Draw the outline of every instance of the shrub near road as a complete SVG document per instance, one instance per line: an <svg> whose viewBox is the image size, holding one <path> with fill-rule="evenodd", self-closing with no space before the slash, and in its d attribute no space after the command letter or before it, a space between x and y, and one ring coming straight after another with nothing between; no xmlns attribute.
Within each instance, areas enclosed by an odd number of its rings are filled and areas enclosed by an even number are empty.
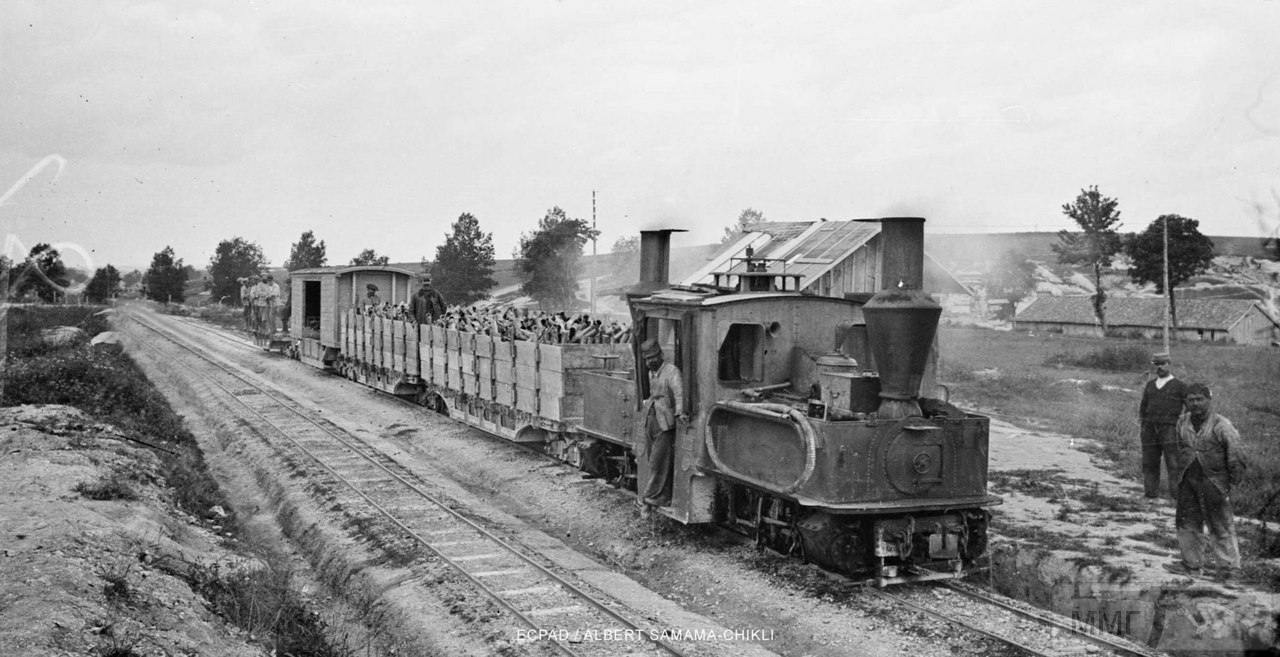
<svg viewBox="0 0 1280 657"><path fill-rule="evenodd" d="M1138 482L1140 473L1139 430L1137 412L1142 388L1151 376L1149 354L1163 349L1159 343L1095 339L992 331L983 329L945 327L940 330L941 379L953 384L953 402L1012 417L1015 423L1032 424L1039 428L1099 441L1105 458L1122 475ZM1240 432L1252 465L1234 498L1237 514L1280 520L1280 403L1280 350L1262 347L1183 342L1173 344L1173 373L1184 380L1205 382L1213 391L1215 411L1231 419Z"/></svg>

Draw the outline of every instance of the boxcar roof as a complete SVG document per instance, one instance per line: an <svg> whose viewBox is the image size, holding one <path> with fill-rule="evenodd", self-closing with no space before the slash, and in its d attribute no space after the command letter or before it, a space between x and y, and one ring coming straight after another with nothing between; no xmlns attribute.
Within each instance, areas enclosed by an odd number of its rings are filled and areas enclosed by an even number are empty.
<svg viewBox="0 0 1280 657"><path fill-rule="evenodd" d="M293 271L290 275L321 275L326 274L341 275L356 272L382 272L397 273L412 276L416 276L422 273L421 271L399 266L381 265L355 265L353 266L335 266L300 269Z"/></svg>

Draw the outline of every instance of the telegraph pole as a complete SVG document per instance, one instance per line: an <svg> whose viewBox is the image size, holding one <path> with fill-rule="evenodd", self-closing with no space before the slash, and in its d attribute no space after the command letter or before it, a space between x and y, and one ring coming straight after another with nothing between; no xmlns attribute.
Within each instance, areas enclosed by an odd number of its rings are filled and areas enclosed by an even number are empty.
<svg viewBox="0 0 1280 657"><path fill-rule="evenodd" d="M1170 353L1170 328L1172 289L1170 288L1169 263L1168 222L1166 214L1162 219L1163 231L1163 287L1166 293L1163 327L1163 349L1164 353Z"/></svg>
<svg viewBox="0 0 1280 657"><path fill-rule="evenodd" d="M596 191L592 190L592 227L593 231L592 242L592 262L590 282L590 314L594 316L596 312L596 268L598 264L596 256L597 252L596 221Z"/></svg>

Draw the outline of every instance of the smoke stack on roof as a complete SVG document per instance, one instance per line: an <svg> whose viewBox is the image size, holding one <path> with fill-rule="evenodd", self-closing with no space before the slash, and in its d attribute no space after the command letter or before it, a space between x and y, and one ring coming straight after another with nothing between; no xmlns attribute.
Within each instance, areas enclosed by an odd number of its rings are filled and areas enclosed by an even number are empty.
<svg viewBox="0 0 1280 657"><path fill-rule="evenodd" d="M904 288L918 290L923 288L923 267L924 217L891 217L881 219L882 259L880 290Z"/></svg>
<svg viewBox="0 0 1280 657"><path fill-rule="evenodd" d="M640 230L641 237L640 248L640 268L638 284L631 289L631 294L639 295L648 294L654 291L668 287L669 283L670 251L670 234L676 232L686 232L682 229Z"/></svg>

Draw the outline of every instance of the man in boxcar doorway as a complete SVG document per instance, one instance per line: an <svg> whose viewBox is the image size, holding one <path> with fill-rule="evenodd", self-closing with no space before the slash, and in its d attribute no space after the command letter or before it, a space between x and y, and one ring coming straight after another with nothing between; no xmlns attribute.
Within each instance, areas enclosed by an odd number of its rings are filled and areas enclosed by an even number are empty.
<svg viewBox="0 0 1280 657"><path fill-rule="evenodd" d="M441 317L446 312L446 304L441 294L431 285L431 278L429 274L423 274L420 278L420 287L410 302L410 312L417 324L431 324L435 318Z"/></svg>
<svg viewBox="0 0 1280 657"><path fill-rule="evenodd" d="M1173 480L1175 451L1175 426L1183 410L1186 387L1184 383L1173 376L1170 371L1170 355L1162 352L1153 355L1152 360L1156 376L1146 384L1140 403L1141 445L1144 490L1146 498L1153 499L1160 497L1161 464L1162 456L1169 475L1170 494L1176 494L1176 484Z"/></svg>
<svg viewBox="0 0 1280 657"><path fill-rule="evenodd" d="M648 516L649 506L670 506L672 492L675 430L677 421L683 424L689 420L684 408L683 382L679 369L664 361L662 350L655 341L650 340L641 345L641 354L649 373L649 396L645 403L645 442L644 449L648 465L648 475L640 490L642 516Z"/></svg>
<svg viewBox="0 0 1280 657"><path fill-rule="evenodd" d="M1211 391L1205 384L1194 383L1187 386L1185 402L1188 411L1179 418L1176 428L1176 467L1170 474L1176 493L1175 523L1182 561L1168 566L1170 571L1186 574L1200 574L1205 564L1206 543L1224 567L1223 576L1227 578L1238 576L1241 563L1230 495L1232 489L1241 481L1247 465L1241 449L1239 433L1228 419L1211 411Z"/></svg>

